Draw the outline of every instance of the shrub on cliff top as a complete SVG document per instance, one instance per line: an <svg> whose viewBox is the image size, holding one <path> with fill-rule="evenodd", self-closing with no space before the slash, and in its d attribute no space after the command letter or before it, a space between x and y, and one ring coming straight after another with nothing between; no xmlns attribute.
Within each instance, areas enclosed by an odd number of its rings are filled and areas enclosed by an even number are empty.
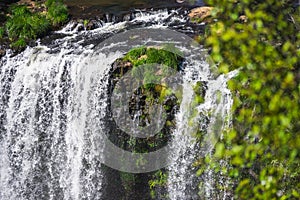
<svg viewBox="0 0 300 200"><path fill-rule="evenodd" d="M47 8L47 13L45 14L31 11L24 5L14 5L10 7L9 11L10 15L9 15L5 24L5 28L3 29L0 28L0 38L2 38L5 32L6 32L11 42L11 47L17 48L20 47L24 47L28 41L32 40L44 35L48 31L50 30L51 26L57 26L67 21L68 15L67 7L64 5L62 0L46 0L45 4Z"/></svg>
<svg viewBox="0 0 300 200"><path fill-rule="evenodd" d="M8 19L6 23L6 29L8 36L11 41L15 41L21 39L25 41L32 40L30 39L35 39L40 36L44 34L49 28L49 23L47 19L43 16L39 14L35 13L31 13L29 9L25 6L13 6L11 9L11 14Z"/></svg>

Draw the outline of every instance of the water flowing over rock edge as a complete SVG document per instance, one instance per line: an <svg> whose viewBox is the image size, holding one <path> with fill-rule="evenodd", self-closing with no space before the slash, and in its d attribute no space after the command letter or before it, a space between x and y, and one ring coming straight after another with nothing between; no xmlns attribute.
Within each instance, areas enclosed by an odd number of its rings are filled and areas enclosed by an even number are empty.
<svg viewBox="0 0 300 200"><path fill-rule="evenodd" d="M44 194L43 198L76 198L98 199L105 195L104 187L107 182L101 170L101 166L96 155L99 155L99 147L95 146L89 147L95 140L99 141L98 136L93 135L89 128L84 133L83 129L92 127L101 132L101 120L106 114L104 109L99 113L93 112L93 117L87 115L90 109L105 106L105 102L97 102L96 98L105 99L102 88L108 80L103 76L108 70L112 62L121 56L120 52L105 58L100 56L101 53L94 57L94 42L102 41L112 35L121 31L142 26L148 26L154 28L165 28L170 27L185 33L194 33L193 28L186 26L186 22L174 11L165 10L146 13L141 12L130 22L108 23L91 31L68 28L69 25L54 34L60 37L48 43L43 41L38 41L36 47L29 47L22 53L12 58L8 55L1 60L1 86L3 93L1 104L1 129L5 134L1 135L1 151L4 155L1 167L1 188L13 188L16 192L12 195L16 198L29 197L33 198L37 195ZM189 154L193 148L185 146L185 141L181 140L179 128L177 137L179 144L185 147L172 158L179 161L178 165L170 168L171 176L168 192L171 199L176 199L184 197L197 199L197 192L188 197L190 192L194 190L197 178L193 174L188 174L189 164L193 162L193 156L177 158L180 153ZM191 65L185 75L188 94L193 95L191 90L188 86L190 81L206 81L210 77L208 65L204 62ZM104 67L102 72L95 68L89 68L85 66L90 59ZM183 107L181 113L178 117L178 121L183 121L182 126L188 125L184 114L186 111ZM7 198L11 196L13 190L1 189L0 197ZM92 89L98 91L93 99L89 91ZM86 107L85 99L92 103L95 107ZM226 84L226 79L221 78L224 82L218 83L212 80L210 84ZM43 178L38 178L42 173L45 180L49 180L48 184L43 182ZM85 127L80 126L82 121L87 121ZM40 183L35 188L31 183ZM56 145L54 152L48 151ZM187 103L190 96L185 96ZM12 183L9 187L6 180ZM96 74L101 78L93 78ZM44 67L51 63L50 68ZM205 73L199 74L203 69ZM192 131L187 127L187 132ZM62 135L66 130L66 136ZM210 176L209 180L214 181ZM187 137L187 141L192 139Z"/></svg>

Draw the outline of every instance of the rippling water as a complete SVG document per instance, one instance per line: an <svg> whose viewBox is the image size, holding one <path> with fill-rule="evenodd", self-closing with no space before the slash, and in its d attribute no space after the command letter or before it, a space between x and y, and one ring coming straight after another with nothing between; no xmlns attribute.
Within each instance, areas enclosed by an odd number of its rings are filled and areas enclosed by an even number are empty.
<svg viewBox="0 0 300 200"><path fill-rule="evenodd" d="M98 12L117 14L122 14L134 9L157 8L172 8L182 6L189 7L205 5L204 4L202 0L163 0L159 1L155 0L69 0L65 2L67 3L66 4L71 7L78 7L82 9L82 10L86 10L87 8L87 12ZM86 14L84 13L78 13L79 15L82 14Z"/></svg>

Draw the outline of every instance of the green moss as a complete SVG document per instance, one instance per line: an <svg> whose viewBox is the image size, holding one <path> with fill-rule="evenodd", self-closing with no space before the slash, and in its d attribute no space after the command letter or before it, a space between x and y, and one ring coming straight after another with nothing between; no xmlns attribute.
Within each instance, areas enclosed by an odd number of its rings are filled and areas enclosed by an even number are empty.
<svg viewBox="0 0 300 200"><path fill-rule="evenodd" d="M170 89L166 87L162 87L162 88L160 92L160 97L159 97L161 102L168 96L172 94L173 91Z"/></svg>
<svg viewBox="0 0 300 200"><path fill-rule="evenodd" d="M6 30L2 27L0 27L0 39L2 39L4 35L5 31Z"/></svg>
<svg viewBox="0 0 300 200"><path fill-rule="evenodd" d="M193 84L193 89L196 95L201 95L202 97L205 93L205 86L203 82L199 81L194 85Z"/></svg>
<svg viewBox="0 0 300 200"><path fill-rule="evenodd" d="M84 27L86 28L89 22L89 20L85 19L83 22Z"/></svg>
<svg viewBox="0 0 300 200"><path fill-rule="evenodd" d="M184 53L179 50L174 44L166 43L168 44L164 44L162 49L173 53L174 54L178 55L176 56L184 57Z"/></svg>
<svg viewBox="0 0 300 200"><path fill-rule="evenodd" d="M142 46L140 47L134 48L132 49L125 55L124 60L131 61L129 62L133 62L137 60L138 60L138 58L145 54L146 51L146 47Z"/></svg>
<svg viewBox="0 0 300 200"><path fill-rule="evenodd" d="M120 172L120 176L122 183L122 184L124 187L126 191L130 191L133 190L134 182L135 184L135 179L134 174L127 173L123 172Z"/></svg>
<svg viewBox="0 0 300 200"><path fill-rule="evenodd" d="M166 126L174 126L173 122L168 120L166 122ZM169 107L168 109L170 109ZM167 109L166 108L166 110L167 110Z"/></svg>
<svg viewBox="0 0 300 200"><path fill-rule="evenodd" d="M135 67L146 64L162 64L177 70L179 66L180 60L180 54L174 53L165 49L152 48L148 48L143 46L135 48L134 48L129 51L125 56L123 59L132 63L134 67Z"/></svg>
<svg viewBox="0 0 300 200"><path fill-rule="evenodd" d="M51 22L53 26L57 26L60 25L64 23L68 20L68 10L66 6L63 2L62 0L47 0L45 3L45 4L47 8L47 20L48 18Z"/></svg>
<svg viewBox="0 0 300 200"><path fill-rule="evenodd" d="M193 23L199 23L203 22L203 19L202 19L198 17L194 17L189 20Z"/></svg>
<svg viewBox="0 0 300 200"><path fill-rule="evenodd" d="M154 82L159 82L165 77L169 75L169 68L177 70L179 69L179 65L181 61L182 57L181 57L176 53L171 52L165 49L154 48L152 47L148 48L144 46L140 46L142 47L133 48L124 56L123 61L127 61L133 64L133 68L132 73L134 77L142 78L145 84L144 87L146 89L150 89L155 88L155 84L151 84ZM156 69L152 65L159 64L163 65L163 74L157 75ZM166 46L165 48L170 48L170 46ZM175 47L173 51L177 50Z"/></svg>
<svg viewBox="0 0 300 200"><path fill-rule="evenodd" d="M162 188L166 187L167 183L168 176L167 172L164 171L166 170L158 170L153 176L153 178L149 181L150 193L152 198L153 198L154 200L157 195L155 189L158 188Z"/></svg>
<svg viewBox="0 0 300 200"><path fill-rule="evenodd" d="M199 81L193 86L193 90L195 94L192 104L194 106L196 106L200 104L204 103L205 93L207 88L206 87L205 83L201 81Z"/></svg>
<svg viewBox="0 0 300 200"><path fill-rule="evenodd" d="M190 22L198 24L199 23L206 22L204 23L209 23L214 19L210 16L208 16L204 18L202 18L195 16L197 17L194 17L190 18Z"/></svg>
<svg viewBox="0 0 300 200"><path fill-rule="evenodd" d="M154 175L152 180L149 181L149 183L150 189L154 189L157 186L162 186L166 184L167 182L167 173L161 170L158 170Z"/></svg>
<svg viewBox="0 0 300 200"><path fill-rule="evenodd" d="M194 103L196 105L202 104L204 102L204 98L202 96L198 95L197 94L194 98L193 104Z"/></svg>

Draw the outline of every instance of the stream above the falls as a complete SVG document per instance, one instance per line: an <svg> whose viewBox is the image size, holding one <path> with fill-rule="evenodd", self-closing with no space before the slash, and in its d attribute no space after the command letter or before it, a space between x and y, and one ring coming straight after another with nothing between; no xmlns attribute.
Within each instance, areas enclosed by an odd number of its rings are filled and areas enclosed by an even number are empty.
<svg viewBox="0 0 300 200"><path fill-rule="evenodd" d="M112 14L118 16L124 15L129 13L137 9L141 10L150 9L163 9L167 8L168 9L184 7L186 8L190 8L198 6L203 6L204 4L202 0L187 0L183 1L177 0L181 3L179 3L175 0L164 0L160 1L154 0L126 0L128 1L120 0L83 0L85 1L79 0L69 0L65 2L69 7L71 16L75 18L86 18L87 16L93 18L93 17L105 14Z"/></svg>

